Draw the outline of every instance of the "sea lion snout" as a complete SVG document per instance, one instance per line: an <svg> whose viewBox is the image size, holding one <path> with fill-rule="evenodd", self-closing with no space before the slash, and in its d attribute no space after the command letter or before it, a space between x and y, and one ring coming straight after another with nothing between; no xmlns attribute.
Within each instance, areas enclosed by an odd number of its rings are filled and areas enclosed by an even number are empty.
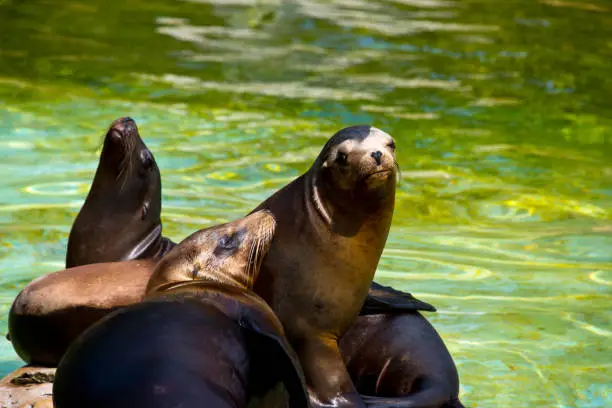
<svg viewBox="0 0 612 408"><path fill-rule="evenodd" d="M382 152L378 150L376 151L371 153L371 157L374 158L374 159L379 166L381 165L382 161L381 162Z"/></svg>
<svg viewBox="0 0 612 408"><path fill-rule="evenodd" d="M118 139L138 132L137 126L134 120L130 117L122 117L115 120L111 125L109 130L109 134Z"/></svg>

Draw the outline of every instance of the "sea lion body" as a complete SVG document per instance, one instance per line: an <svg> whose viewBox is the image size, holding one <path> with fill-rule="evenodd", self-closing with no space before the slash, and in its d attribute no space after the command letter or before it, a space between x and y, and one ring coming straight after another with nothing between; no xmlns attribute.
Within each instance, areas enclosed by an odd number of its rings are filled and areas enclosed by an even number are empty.
<svg viewBox="0 0 612 408"><path fill-rule="evenodd" d="M89 192L83 205L72 226L68 241L66 260L66 268L94 263L111 262L147 258L159 259L175 244L162 236L161 213L161 179L159 169L152 154L142 140L135 122L130 117L123 117L114 121L107 132L96 172Z"/></svg>
<svg viewBox="0 0 612 408"><path fill-rule="evenodd" d="M186 408L207 406L214 407L308 407L308 398L298 362L284 337L282 326L268 305L250 290L274 233L274 219L269 213L262 211L240 220L194 233L171 251L156 267L144 301L111 313L88 329L71 345L59 365L53 390L53 397L56 408L91 407L110 408L145 406L151 408L182 407Z"/></svg>
<svg viewBox="0 0 612 408"><path fill-rule="evenodd" d="M459 386L459 379L456 367L451 356L439 335L434 328L422 315L416 312L396 315L380 315L360 316L342 338L340 344L344 360L354 383L360 393L377 398L367 397L368 407L377 408L463 408L458 398Z"/></svg>
<svg viewBox="0 0 612 408"><path fill-rule="evenodd" d="M144 295L146 286L156 264L152 259L85 265L56 272L35 279L20 292L14 301L9 312L8 326L11 342L18 355L27 363L55 367L69 345L75 339L88 327L113 310L141 301Z"/></svg>
<svg viewBox="0 0 612 408"><path fill-rule="evenodd" d="M364 406L354 387L343 363L337 343L338 339L356 319L364 303L389 232L394 206L397 166L394 153L395 145L391 136L375 128L367 126L356 126L342 129L329 140L308 172L287 185L257 207L254 211L266 209L272 212L278 223L272 245L263 263L261 274L254 288L272 307L283 324L288 337L299 356L312 397L312 406Z"/></svg>

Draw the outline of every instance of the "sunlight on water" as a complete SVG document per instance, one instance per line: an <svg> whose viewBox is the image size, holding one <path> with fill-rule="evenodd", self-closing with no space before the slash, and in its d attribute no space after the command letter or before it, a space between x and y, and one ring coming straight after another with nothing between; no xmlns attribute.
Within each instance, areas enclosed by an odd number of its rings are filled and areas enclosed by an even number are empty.
<svg viewBox="0 0 612 408"><path fill-rule="evenodd" d="M115 117L133 116L162 171L164 234L177 242L195 230L239 217L308 168L329 136L348 124L372 123L395 136L402 173L392 230L377 273L377 280L411 292L439 308L428 316L445 340L458 365L462 383L461 398L469 407L612 407L610 342L612 335L612 190L610 97L612 89L609 72L612 55L612 7L605 1L517 0L506 1L392 0L223 0L156 1L127 0L112 6L100 1L38 2L0 1L0 161L4 177L0 181L0 250L2 334L6 333L7 314L14 296L34 277L63 268L68 232L91 184L105 130ZM21 365L8 341L0 341L0 370L3 375Z"/></svg>

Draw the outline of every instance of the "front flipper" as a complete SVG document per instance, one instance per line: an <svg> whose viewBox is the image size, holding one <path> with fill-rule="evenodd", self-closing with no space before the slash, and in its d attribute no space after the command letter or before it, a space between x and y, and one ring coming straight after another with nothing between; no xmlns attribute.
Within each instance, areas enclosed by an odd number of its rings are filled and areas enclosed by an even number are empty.
<svg viewBox="0 0 612 408"><path fill-rule="evenodd" d="M435 312L436 308L430 304L417 299L409 293L400 291L388 286L384 286L372 281L368 295L360 312L360 315L383 314L397 314L407 312L420 311L430 311Z"/></svg>
<svg viewBox="0 0 612 408"><path fill-rule="evenodd" d="M282 333L266 319L253 313L239 321L245 335L250 358L249 391L251 398L248 408L278 408L282 407L309 408L309 398L302 370L297 356Z"/></svg>

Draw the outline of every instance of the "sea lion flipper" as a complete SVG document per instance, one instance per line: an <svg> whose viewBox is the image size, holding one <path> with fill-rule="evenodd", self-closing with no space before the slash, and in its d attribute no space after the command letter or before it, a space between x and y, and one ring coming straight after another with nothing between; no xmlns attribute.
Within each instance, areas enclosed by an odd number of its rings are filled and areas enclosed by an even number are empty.
<svg viewBox="0 0 612 408"><path fill-rule="evenodd" d="M428 311L435 312L436 308L432 305L416 298L408 292L400 291L388 286L384 286L372 281L369 292L360 312L360 315L367 315L385 313L385 314L400 313L408 311Z"/></svg>
<svg viewBox="0 0 612 408"><path fill-rule="evenodd" d="M251 358L251 368L249 378L249 387L260 402L250 404L249 408L263 408L273 405L277 399L282 399L278 385L281 381L286 391L289 395L289 406L293 408L309 408L308 392L306 388L304 376L297 356L285 338L268 325L261 326L249 319L245 319L239 323L243 329ZM263 390L268 390L267 394L256 395ZM272 375L262 375L262 373L275 373Z"/></svg>

